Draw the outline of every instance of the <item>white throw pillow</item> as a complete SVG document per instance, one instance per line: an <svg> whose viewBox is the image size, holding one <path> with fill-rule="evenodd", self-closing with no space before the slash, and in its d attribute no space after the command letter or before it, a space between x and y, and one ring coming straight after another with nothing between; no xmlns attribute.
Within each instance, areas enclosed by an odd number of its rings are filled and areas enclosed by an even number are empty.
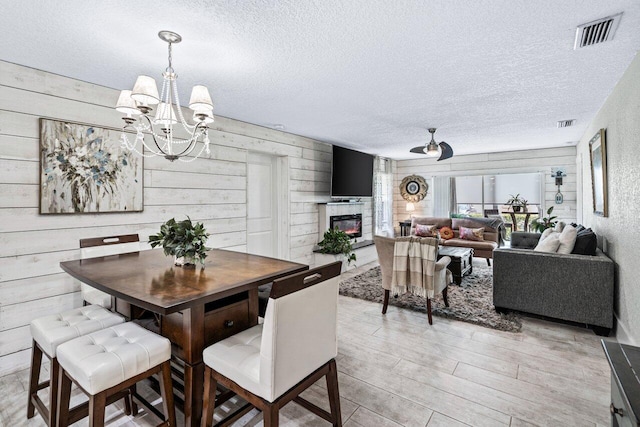
<svg viewBox="0 0 640 427"><path fill-rule="evenodd" d="M561 221L557 222L556 226L555 226L553 231L560 233L564 230L565 226L565 223Z"/></svg>
<svg viewBox="0 0 640 427"><path fill-rule="evenodd" d="M548 237L553 233L555 232L553 228L548 228L543 231L539 240L538 243L540 243Z"/></svg>
<svg viewBox="0 0 640 427"><path fill-rule="evenodd" d="M577 235L577 229L571 225L567 225L560 234L559 239L560 244L557 250L557 253L564 254L570 254L573 250L576 241Z"/></svg>
<svg viewBox="0 0 640 427"><path fill-rule="evenodd" d="M560 244L559 237L559 233L554 232L542 241L538 243L538 244L534 249L534 251L543 252L556 253Z"/></svg>

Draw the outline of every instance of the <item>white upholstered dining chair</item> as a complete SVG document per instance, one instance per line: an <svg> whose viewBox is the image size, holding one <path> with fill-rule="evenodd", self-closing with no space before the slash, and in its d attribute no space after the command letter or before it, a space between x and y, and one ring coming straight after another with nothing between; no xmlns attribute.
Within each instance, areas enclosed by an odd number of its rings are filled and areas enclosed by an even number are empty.
<svg viewBox="0 0 640 427"><path fill-rule="evenodd" d="M80 243L81 259L99 257L140 251L140 243L138 234L129 234L127 235L122 235L80 239ZM99 305L108 309L115 309L115 298L108 294L81 282L81 291L83 300L86 304Z"/></svg>
<svg viewBox="0 0 640 427"><path fill-rule="evenodd" d="M205 365L205 389L202 427L211 426L215 407L216 387L218 383L229 389L263 412L264 427L277 427L279 420L279 409L292 400L330 422L334 426L342 426L341 420L337 373L335 358L337 354L337 316L338 284L342 262L337 262L274 281L263 323L214 344L204 350L203 357ZM331 410L330 414L300 397L299 394L324 376L326 380Z"/></svg>

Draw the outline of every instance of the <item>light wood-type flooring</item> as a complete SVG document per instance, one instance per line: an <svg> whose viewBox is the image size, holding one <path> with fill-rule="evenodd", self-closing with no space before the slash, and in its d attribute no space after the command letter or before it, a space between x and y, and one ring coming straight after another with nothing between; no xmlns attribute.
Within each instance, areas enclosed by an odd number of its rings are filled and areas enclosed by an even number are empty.
<svg viewBox="0 0 640 427"><path fill-rule="evenodd" d="M436 317L432 326L427 325L426 315L391 307L384 317L379 304L340 296L339 307L339 355L337 360L344 427L413 426L445 427L470 426L499 427L558 426L603 427L609 425L608 409L610 388L609 368L600 345L600 339L589 330L525 317L523 333L508 333ZM27 422L26 412L28 369L0 378L0 427L45 426L38 416ZM292 402L281 411L280 419L283 426L327 426L326 422ZM142 413L134 418L122 414L120 402L107 409L107 420L114 426L151 426L158 422L152 415ZM303 394L306 398L328 409L325 385L321 381ZM254 410L236 422L238 426L261 426L261 414ZM343 274L348 277L375 266L370 264ZM178 410L179 426L183 418ZM75 400L83 398L76 393Z"/></svg>

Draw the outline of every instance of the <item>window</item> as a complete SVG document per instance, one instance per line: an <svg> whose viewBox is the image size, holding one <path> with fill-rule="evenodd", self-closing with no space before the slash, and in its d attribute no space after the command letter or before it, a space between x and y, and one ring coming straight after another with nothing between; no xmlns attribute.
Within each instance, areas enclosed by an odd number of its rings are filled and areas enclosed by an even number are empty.
<svg viewBox="0 0 640 427"><path fill-rule="evenodd" d="M392 208L393 196L393 177L391 169L391 160L377 157L374 166L374 230L374 234L386 236L393 236L393 212Z"/></svg>

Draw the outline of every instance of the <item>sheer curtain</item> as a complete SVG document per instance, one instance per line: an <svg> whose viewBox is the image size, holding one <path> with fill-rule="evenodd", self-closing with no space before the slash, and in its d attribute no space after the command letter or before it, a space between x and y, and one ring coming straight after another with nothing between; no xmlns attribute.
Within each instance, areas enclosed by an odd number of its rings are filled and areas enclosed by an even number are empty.
<svg viewBox="0 0 640 427"><path fill-rule="evenodd" d="M391 169L391 160L385 158L377 157L374 166L374 197L373 201L374 217L374 234L385 236L393 236L393 175Z"/></svg>

